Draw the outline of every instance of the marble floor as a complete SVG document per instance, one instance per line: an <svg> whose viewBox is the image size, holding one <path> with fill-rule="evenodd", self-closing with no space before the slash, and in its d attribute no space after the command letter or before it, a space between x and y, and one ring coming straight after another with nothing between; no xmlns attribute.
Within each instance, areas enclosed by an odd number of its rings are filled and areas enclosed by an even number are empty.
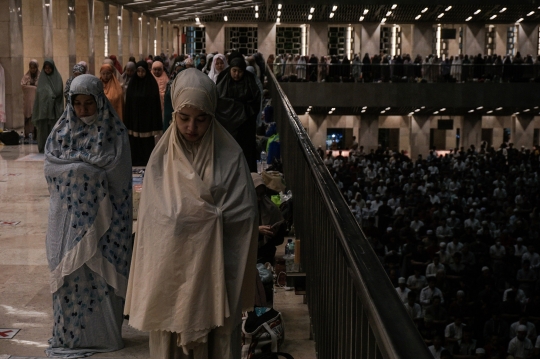
<svg viewBox="0 0 540 359"><path fill-rule="evenodd" d="M52 307L49 286L49 271L47 265L44 242L47 225L49 195L44 177L42 156L37 155L37 145L5 146L0 145L0 359L31 358L43 358L52 327ZM295 359L316 359L315 343L309 339L309 314L302 297L280 288L276 292L274 307L283 314L286 331L286 341L280 350L292 354ZM124 323L123 334L126 346L123 350L111 353L97 355L93 358L149 358L148 345L148 334L135 330ZM3 333L10 329L22 329L11 339L2 339ZM282 253L284 249L278 247L278 253Z"/></svg>

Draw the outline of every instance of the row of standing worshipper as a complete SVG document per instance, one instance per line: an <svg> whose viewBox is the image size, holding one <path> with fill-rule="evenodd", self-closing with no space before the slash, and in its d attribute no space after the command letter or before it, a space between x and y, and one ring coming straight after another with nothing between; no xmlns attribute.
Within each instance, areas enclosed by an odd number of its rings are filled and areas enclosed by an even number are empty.
<svg viewBox="0 0 540 359"><path fill-rule="evenodd" d="M71 84L66 108L47 139L44 171L50 194L50 213L46 241L54 316L53 331L46 353L48 357L83 358L95 353L116 351L124 347L122 336L123 314L129 315L129 326L150 332L150 357L154 359L185 358L239 359L241 312L252 309L255 296L257 237L256 192L241 149L232 137L215 119L218 96L216 85L200 71L188 69L180 74L172 85L175 122L159 142L149 161L142 192L135 242L132 238L131 166L128 131L104 93L103 82L91 75L79 75ZM151 76L134 77L128 90L145 84ZM138 73L148 64L144 61L137 64Z"/></svg>

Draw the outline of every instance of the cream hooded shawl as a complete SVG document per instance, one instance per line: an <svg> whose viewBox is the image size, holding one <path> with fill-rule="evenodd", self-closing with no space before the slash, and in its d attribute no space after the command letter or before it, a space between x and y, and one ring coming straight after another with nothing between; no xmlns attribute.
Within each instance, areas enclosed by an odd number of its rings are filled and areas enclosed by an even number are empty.
<svg viewBox="0 0 540 359"><path fill-rule="evenodd" d="M130 325L142 331L170 331L178 334L178 345L186 349L207 341L208 332L221 325L231 329L241 321L241 311L253 306L255 291L255 268L257 244L257 207L256 196L249 170L241 149L225 129L212 118L212 123L200 143L195 145L185 142L174 125L169 127L155 148L147 165L140 205L125 311L130 317ZM187 69L178 75L171 87L172 100L175 112L186 106L196 107L214 116L217 99L216 86L208 76L195 69Z"/></svg>

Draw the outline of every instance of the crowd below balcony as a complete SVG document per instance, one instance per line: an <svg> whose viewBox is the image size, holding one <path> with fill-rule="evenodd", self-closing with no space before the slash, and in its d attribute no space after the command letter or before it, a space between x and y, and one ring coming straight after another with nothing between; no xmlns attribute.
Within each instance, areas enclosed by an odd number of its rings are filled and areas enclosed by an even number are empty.
<svg viewBox="0 0 540 359"><path fill-rule="evenodd" d="M351 62L346 55L341 58L335 55L317 57L313 54L309 56L304 56L287 54L283 55L270 55L267 62L278 80L284 82L365 82L369 83L390 82L497 82L523 82L540 81L540 55L535 60L532 55L522 56L518 51L515 56L509 55L461 55L440 57L432 54L425 57L418 55L413 59L409 54L392 56L380 53L371 57L367 52L362 58L358 53Z"/></svg>
<svg viewBox="0 0 540 359"><path fill-rule="evenodd" d="M367 152L355 142L348 158L318 150L385 269L405 307L432 352L436 358L505 358L509 355L518 358L538 358L540 351L540 338L537 334L537 327L540 323L540 255L538 251L540 232L540 177L540 147L515 149L512 144L505 143L496 149L484 143L477 147L455 149L442 156L434 148L426 155L412 160L404 154L380 147Z"/></svg>

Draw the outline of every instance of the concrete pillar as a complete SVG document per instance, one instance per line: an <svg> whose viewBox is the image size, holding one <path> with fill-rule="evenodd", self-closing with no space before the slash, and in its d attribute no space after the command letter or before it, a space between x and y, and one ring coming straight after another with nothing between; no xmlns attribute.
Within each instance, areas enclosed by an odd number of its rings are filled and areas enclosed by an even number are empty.
<svg viewBox="0 0 540 359"><path fill-rule="evenodd" d="M416 55L413 56L413 25L411 24L402 24L404 25L400 25L401 29L401 51L402 55L407 54L411 55L413 61Z"/></svg>
<svg viewBox="0 0 540 359"><path fill-rule="evenodd" d="M527 115L519 115L513 117L513 125L511 137L511 140L514 144L514 148L520 149L523 145L527 148L531 148L534 143L534 116L526 114Z"/></svg>
<svg viewBox="0 0 540 359"><path fill-rule="evenodd" d="M366 23L362 24L361 39L361 48L362 58L367 52L371 58L375 54L380 54L380 23Z"/></svg>
<svg viewBox="0 0 540 359"><path fill-rule="evenodd" d="M505 25L495 25L494 51L495 54L503 56L507 54L507 40L508 36L507 31L508 29L508 25L504 24Z"/></svg>
<svg viewBox="0 0 540 359"><path fill-rule="evenodd" d="M362 115L360 119L359 144L359 146L364 146L364 151L368 152L372 149L377 149L378 143L379 115Z"/></svg>
<svg viewBox="0 0 540 359"><path fill-rule="evenodd" d="M54 9L53 13L52 32L54 41L53 42L53 58L56 66L64 81L72 74L72 69L69 68L69 52L68 29L68 4L67 0L54 0L53 5Z"/></svg>
<svg viewBox="0 0 540 359"><path fill-rule="evenodd" d="M414 59L417 55L421 55L423 59L429 54L433 54L433 36L434 36L432 24L427 24L419 23L413 25L412 44L412 52L411 57Z"/></svg>
<svg viewBox="0 0 540 359"><path fill-rule="evenodd" d="M276 54L276 22L264 22L258 24L258 51L263 54L267 59L270 54Z"/></svg>
<svg viewBox="0 0 540 359"><path fill-rule="evenodd" d="M416 115L411 117L410 137L411 151L411 159L415 160L419 154L425 157L429 152L430 139L431 119L429 116L420 116Z"/></svg>
<svg viewBox="0 0 540 359"><path fill-rule="evenodd" d="M485 52L486 31L485 24L481 23L470 23L464 26L463 53L465 55L473 55L484 54Z"/></svg>
<svg viewBox="0 0 540 359"><path fill-rule="evenodd" d="M353 26L354 36L354 44L353 53L359 55L361 59L362 58L361 51L361 41L362 25L360 24L355 24L351 26Z"/></svg>
<svg viewBox="0 0 540 359"><path fill-rule="evenodd" d="M534 60L538 54L538 23L519 23L518 40L518 50L524 58L527 55L532 55Z"/></svg>
<svg viewBox="0 0 540 359"><path fill-rule="evenodd" d="M482 136L482 116L479 114L469 114L464 116L463 121L463 125L462 129L461 138L462 139L461 144L467 150L471 145L475 145L476 148L479 148Z"/></svg>
<svg viewBox="0 0 540 359"><path fill-rule="evenodd" d="M218 23L213 22L205 24L206 32L205 30L206 42L206 53L211 53L216 51L223 54L225 50L225 28L223 23Z"/></svg>
<svg viewBox="0 0 540 359"><path fill-rule="evenodd" d="M89 34L88 27L89 23L88 14L88 1L84 0L75 0L75 12L76 16L75 27L75 43L76 63L80 61L85 61L89 65L89 42L88 38Z"/></svg>
<svg viewBox="0 0 540 359"><path fill-rule="evenodd" d="M93 32L94 40L95 65L93 74L99 77L100 69L103 63L105 57L104 55L105 51L104 34L104 23L105 25L104 16L104 8L105 4L100 1L94 1L94 28Z"/></svg>
<svg viewBox="0 0 540 359"><path fill-rule="evenodd" d="M328 23L311 23L309 30L309 38L308 53L313 53L319 58L323 55L328 55Z"/></svg>

